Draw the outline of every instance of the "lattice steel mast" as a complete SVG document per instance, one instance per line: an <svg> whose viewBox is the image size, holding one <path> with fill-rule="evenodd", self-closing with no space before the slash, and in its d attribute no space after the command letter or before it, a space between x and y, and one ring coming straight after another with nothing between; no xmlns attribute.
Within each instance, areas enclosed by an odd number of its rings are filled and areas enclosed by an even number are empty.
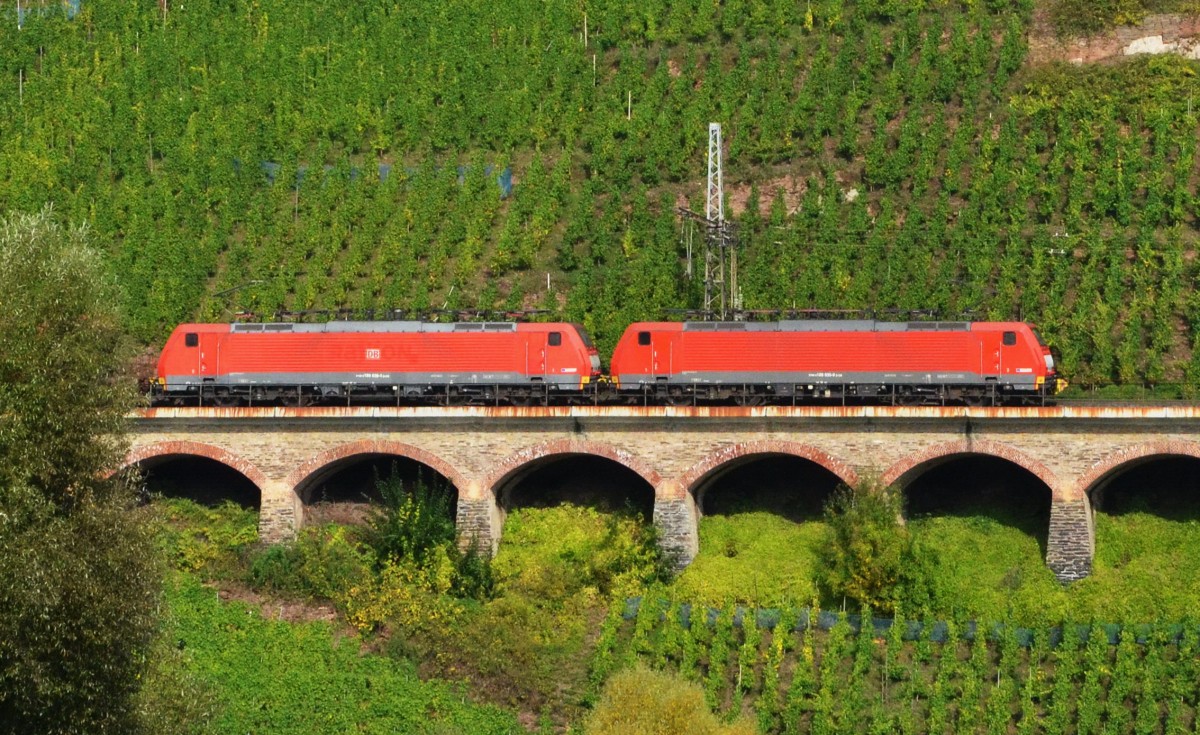
<svg viewBox="0 0 1200 735"><path fill-rule="evenodd" d="M684 238L688 255L687 274L692 278L691 243L696 223L701 223L705 231L704 275L704 318L726 319L739 317L740 307L737 283L737 243L736 226L724 219L721 125L714 122L709 125L707 182L705 214L702 216L685 208L679 209L684 224Z"/></svg>

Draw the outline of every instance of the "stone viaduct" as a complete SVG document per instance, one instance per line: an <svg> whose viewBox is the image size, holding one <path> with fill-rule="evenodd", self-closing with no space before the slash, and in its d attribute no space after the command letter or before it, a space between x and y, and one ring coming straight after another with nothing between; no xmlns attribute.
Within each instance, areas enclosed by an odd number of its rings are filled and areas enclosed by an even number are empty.
<svg viewBox="0 0 1200 735"><path fill-rule="evenodd" d="M528 472L558 457L592 454L616 462L642 477L654 492L654 516L665 550L683 566L698 552L699 495L710 480L730 468L765 456L795 456L816 464L851 485L869 473L902 487L940 463L971 454L998 457L1026 470L1043 483L1051 501L1045 560L1061 581L1076 580L1090 574L1094 548L1092 499L1108 480L1127 469L1159 457L1200 457L1200 407L1186 406L1114 408L1061 406L1032 408L899 407L729 407L193 408L146 409L131 417L132 444L125 466L151 466L178 456L203 456L239 471L261 491L260 533L267 542L291 539L302 524L306 498L316 484L347 465L368 457L393 456L411 459L441 473L458 491L457 516L460 540L496 549L504 524L503 492Z"/></svg>

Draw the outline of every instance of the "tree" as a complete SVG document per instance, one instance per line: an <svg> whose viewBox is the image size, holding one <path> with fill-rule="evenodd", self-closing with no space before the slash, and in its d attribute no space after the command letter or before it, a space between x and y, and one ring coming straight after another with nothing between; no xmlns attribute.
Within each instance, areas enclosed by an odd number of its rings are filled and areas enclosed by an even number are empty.
<svg viewBox="0 0 1200 735"><path fill-rule="evenodd" d="M157 626L156 611L160 577L149 527L133 509L130 485L104 478L123 455L122 420L135 396L127 365L115 291L96 254L86 246L86 231L59 226L48 208L35 215L12 215L0 220L0 385L0 582L0 733L122 733L138 731L136 696Z"/></svg>

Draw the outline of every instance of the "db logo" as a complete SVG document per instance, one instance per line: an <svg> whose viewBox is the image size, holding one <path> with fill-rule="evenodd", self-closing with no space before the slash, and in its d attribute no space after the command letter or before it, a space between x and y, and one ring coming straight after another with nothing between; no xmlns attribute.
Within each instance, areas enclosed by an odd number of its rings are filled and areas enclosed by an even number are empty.
<svg viewBox="0 0 1200 735"><path fill-rule="evenodd" d="M377 348L367 348L365 351L365 359L370 360L379 360L381 357L381 350Z"/></svg>

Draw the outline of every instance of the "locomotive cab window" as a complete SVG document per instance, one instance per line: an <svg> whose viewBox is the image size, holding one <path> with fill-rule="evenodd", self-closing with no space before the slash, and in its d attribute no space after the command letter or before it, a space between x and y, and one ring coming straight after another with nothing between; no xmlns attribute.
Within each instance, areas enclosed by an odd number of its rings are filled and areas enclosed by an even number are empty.
<svg viewBox="0 0 1200 735"><path fill-rule="evenodd" d="M561 345L562 341L562 336L561 332L549 332L548 343L551 346L557 346Z"/></svg>
<svg viewBox="0 0 1200 735"><path fill-rule="evenodd" d="M185 333L185 347L197 347L199 342L198 333Z"/></svg>
<svg viewBox="0 0 1200 735"><path fill-rule="evenodd" d="M1015 331L1005 331L1003 333L1002 344L1006 346L1012 346L1017 344L1017 336Z"/></svg>
<svg viewBox="0 0 1200 735"><path fill-rule="evenodd" d="M651 344L651 336L649 331L643 331L638 333L637 340L638 345L647 346Z"/></svg>

